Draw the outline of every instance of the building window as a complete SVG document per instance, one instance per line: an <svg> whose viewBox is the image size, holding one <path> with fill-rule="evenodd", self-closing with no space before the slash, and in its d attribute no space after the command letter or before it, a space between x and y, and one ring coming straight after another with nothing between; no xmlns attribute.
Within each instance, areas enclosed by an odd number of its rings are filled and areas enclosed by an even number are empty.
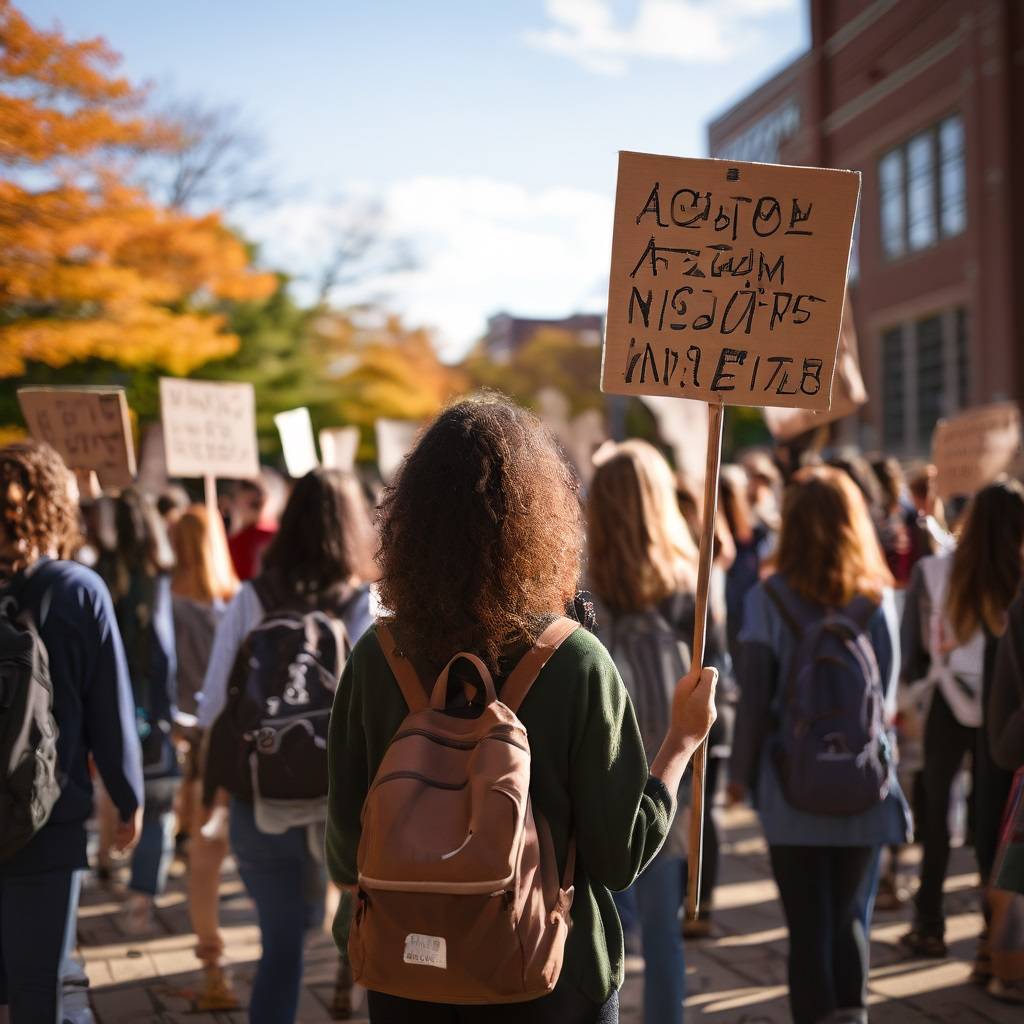
<svg viewBox="0 0 1024 1024"><path fill-rule="evenodd" d="M931 436L934 426L944 413L945 377L945 362L943 348L943 319L941 315L935 315L917 322L915 326L917 369L917 434L919 443L924 445Z"/></svg>
<svg viewBox="0 0 1024 1024"><path fill-rule="evenodd" d="M907 200L907 230L909 249L915 251L926 248L934 244L937 238L937 229L935 211L935 171L932 133L923 133L911 139L906 148Z"/></svg>
<svg viewBox="0 0 1024 1024"><path fill-rule="evenodd" d="M883 431L884 444L887 450L894 451L902 450L904 443L904 352L902 327L895 327L884 332L881 339L882 357Z"/></svg>
<svg viewBox="0 0 1024 1024"><path fill-rule="evenodd" d="M879 164L881 228L883 249L886 257L893 258L903 255L905 248L903 166L902 153L898 150L886 154Z"/></svg>
<svg viewBox="0 0 1024 1024"><path fill-rule="evenodd" d="M967 312L962 306L955 311L955 356L958 408L963 409L969 407L970 387L970 364L968 338Z"/></svg>
<svg viewBox="0 0 1024 1024"><path fill-rule="evenodd" d="M883 155L879 162L879 178L881 233L884 256L892 259L933 246L941 238L951 237L964 231L966 222L965 144L962 118L955 114Z"/></svg>
<svg viewBox="0 0 1024 1024"><path fill-rule="evenodd" d="M963 120L957 115L946 119L939 124L940 199L940 223L942 235L948 237L964 232L966 224L966 192Z"/></svg>

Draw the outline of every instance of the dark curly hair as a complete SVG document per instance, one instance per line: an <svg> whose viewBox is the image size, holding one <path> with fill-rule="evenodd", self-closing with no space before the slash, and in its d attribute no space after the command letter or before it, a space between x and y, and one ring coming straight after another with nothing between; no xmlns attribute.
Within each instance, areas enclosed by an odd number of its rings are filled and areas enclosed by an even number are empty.
<svg viewBox="0 0 1024 1024"><path fill-rule="evenodd" d="M408 657L438 670L458 650L474 651L498 674L500 656L519 644L532 642L552 615L561 614L573 599L580 572L584 539L578 482L549 433L536 417L498 396L486 395L453 404L428 428L405 461L395 483L385 491L378 513L381 604L394 616L396 638Z"/></svg>
<svg viewBox="0 0 1024 1024"><path fill-rule="evenodd" d="M0 571L16 573L41 555L54 552L60 557L70 557L79 538L78 510L73 495L70 472L58 453L48 444L29 440L0 447L0 535L7 549Z"/></svg>

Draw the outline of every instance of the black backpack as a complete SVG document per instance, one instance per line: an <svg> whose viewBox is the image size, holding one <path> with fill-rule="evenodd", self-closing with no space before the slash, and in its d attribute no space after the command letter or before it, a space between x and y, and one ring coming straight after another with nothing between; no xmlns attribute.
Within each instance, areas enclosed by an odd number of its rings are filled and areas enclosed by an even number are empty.
<svg viewBox="0 0 1024 1024"><path fill-rule="evenodd" d="M797 810L823 815L857 815L884 801L890 787L890 765L885 742L884 693L877 659L866 628L877 606L866 597L857 597L846 608L808 615L791 607L769 580L764 589L797 641L785 686L775 759L785 798Z"/></svg>
<svg viewBox="0 0 1024 1024"><path fill-rule="evenodd" d="M57 724L53 714L53 689L49 671L47 652L28 610L18 611L18 595L9 587L0 600L0 862L7 860L27 843L43 827L60 795L60 785L57 774Z"/></svg>
<svg viewBox="0 0 1024 1024"><path fill-rule="evenodd" d="M237 656L229 681L226 705L212 727L204 783L204 797L209 804L217 786L250 803L257 795L268 800L313 800L328 796L327 734L333 699L351 647L342 617L346 608L360 596L361 590L339 607L306 607L291 597L282 597L264 577L252 582L265 611L262 620L247 636Z"/></svg>

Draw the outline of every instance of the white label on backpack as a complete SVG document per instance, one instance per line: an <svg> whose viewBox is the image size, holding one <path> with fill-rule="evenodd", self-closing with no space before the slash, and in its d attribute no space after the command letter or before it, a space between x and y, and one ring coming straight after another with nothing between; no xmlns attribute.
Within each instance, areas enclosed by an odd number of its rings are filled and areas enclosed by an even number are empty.
<svg viewBox="0 0 1024 1024"><path fill-rule="evenodd" d="M446 940L441 937L412 933L406 936L403 959L405 963L436 967L442 969L447 969L446 946Z"/></svg>

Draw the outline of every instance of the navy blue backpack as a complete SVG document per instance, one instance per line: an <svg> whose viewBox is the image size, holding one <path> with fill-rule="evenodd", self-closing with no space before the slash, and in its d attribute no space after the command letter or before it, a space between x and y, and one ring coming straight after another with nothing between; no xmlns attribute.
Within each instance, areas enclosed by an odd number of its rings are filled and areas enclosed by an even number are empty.
<svg viewBox="0 0 1024 1024"><path fill-rule="evenodd" d="M843 609L827 609L809 616L805 608L795 609L769 580L764 589L795 638L795 651L784 686L775 761L785 798L796 809L814 814L848 816L862 813L886 799L890 784L890 766L885 734L884 692L879 667L866 627L878 607L866 597L857 597Z"/></svg>

